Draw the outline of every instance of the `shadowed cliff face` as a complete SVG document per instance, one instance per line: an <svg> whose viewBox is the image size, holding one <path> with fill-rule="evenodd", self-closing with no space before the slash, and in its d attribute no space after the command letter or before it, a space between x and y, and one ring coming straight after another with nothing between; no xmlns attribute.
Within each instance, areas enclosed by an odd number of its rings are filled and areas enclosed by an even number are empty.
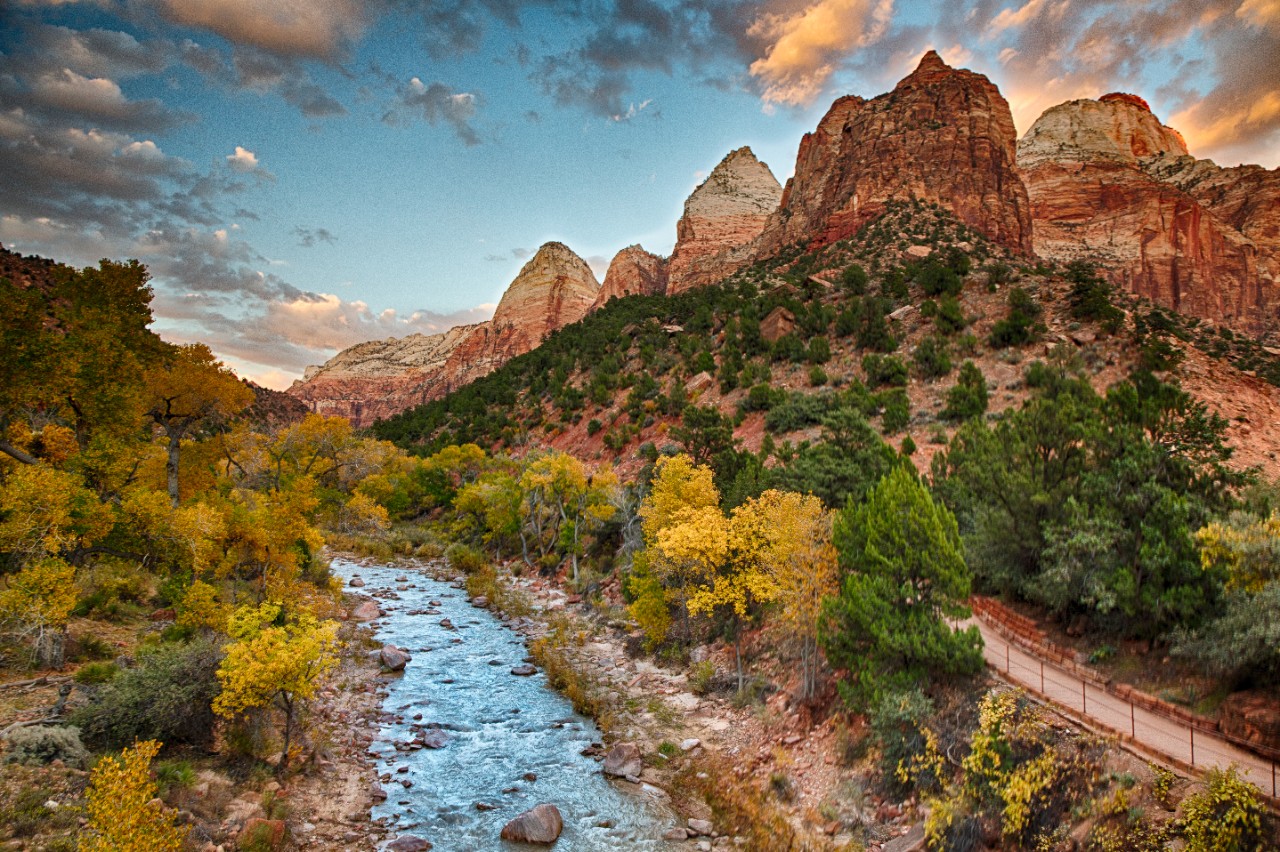
<svg viewBox="0 0 1280 852"><path fill-rule="evenodd" d="M1259 334L1273 329L1277 298L1275 256L1280 243L1280 173L1255 167L1220 169L1213 162L1191 158L1178 131L1161 124L1141 97L1116 93L1097 100L1075 100L1047 110L1018 143L1018 160L1031 196L1037 254L1060 262L1083 258L1098 260L1112 279L1132 291L1178 311Z"/></svg>
<svg viewBox="0 0 1280 852"><path fill-rule="evenodd" d="M622 250L612 259L592 309L598 309L611 299L634 295L652 295L666 293L668 283L667 260L645 250L639 245L631 245Z"/></svg>
<svg viewBox="0 0 1280 852"><path fill-rule="evenodd" d="M881 214L887 201L915 197L947 207L962 221L1001 245L1029 254L1031 250L1030 201L1015 164L1016 135L1010 109L994 84L982 75L949 67L931 50L916 69L892 91L869 101L852 95L837 100L814 132L805 135L800 145L794 176L787 184L779 210L770 219L760 239L756 257L768 257L795 243L816 247L844 239Z"/></svg>
<svg viewBox="0 0 1280 852"><path fill-rule="evenodd" d="M561 243L546 243L524 267L505 292L491 321L453 328L439 335L414 335L401 339L373 341L345 349L321 367L309 368L303 380L294 384L288 392L318 413L348 417L357 428L439 397L492 371L507 361L536 347L549 333L588 314L600 289L587 263Z"/></svg>

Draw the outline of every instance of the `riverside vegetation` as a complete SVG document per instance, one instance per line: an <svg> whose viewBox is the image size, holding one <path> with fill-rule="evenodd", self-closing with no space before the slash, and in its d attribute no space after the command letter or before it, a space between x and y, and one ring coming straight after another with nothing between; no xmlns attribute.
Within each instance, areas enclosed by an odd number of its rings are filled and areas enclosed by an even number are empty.
<svg viewBox="0 0 1280 852"><path fill-rule="evenodd" d="M1177 385L1178 336L1160 313L1133 302L1124 312L1089 267L1023 268L934 208L908 203L818 256L794 250L718 285L669 298L620 298L479 382L359 435L343 420L312 415L275 427L254 421L251 392L200 346L171 347L152 334L145 270L133 263L57 272L38 285L0 281L0 304L12 318L0 340L0 604L7 670L77 668L70 708L7 730L7 758L26 765L91 765L89 777L73 776L65 815L6 789L6 822L54 847L178 849L190 833L152 794L188 784L194 750L214 748L229 771L290 776L323 745L308 739L308 707L340 659L339 590L321 554L323 545L381 556L444 557L476 593L519 607L505 585L530 576L558 578L606 618L635 626L635 647L686 673L690 686L750 708L781 686L808 718L842 725L841 772L919 817L936 848L1052 848L1078 823L1095 849L1149 837L1154 849L1178 836L1192 848L1263 848L1274 839L1256 790L1226 774L1193 789L1115 772L1104 742L1068 735L1047 712L982 679L978 636L954 626L972 589L999 593L1107 641L1140 640L1231 686L1277 688L1280 569L1273 489L1231 466L1222 421ZM882 841L883 819L835 791L808 815L789 807L796 791L782 764L762 782L708 753L672 782L711 804L720 833L749 838L755 849ZM1099 391L1086 359L1059 349L1046 362L1022 357L1046 332L1046 311L1059 310L1127 353L1125 373ZM574 667L570 621L534 647L535 655L581 710L607 718L608 700ZM1000 356L1021 366L1020 399L995 416L981 364ZM911 410L911 394L953 372L952 353L967 359L934 415ZM598 457L540 447L585 420ZM712 373L728 406L698 405L685 381ZM936 442L927 466L910 434L895 448L886 442L925 419ZM910 338L898 308L920 303L911 358L896 355ZM762 426L757 450L746 449L734 432L749 417ZM927 259L890 260L915 239L935 244ZM768 316L791 316L789 331L765 337ZM1000 314L979 320L967 311L981 299ZM129 659L94 636L99 630L124 642ZM277 843L270 826L241 845Z"/></svg>

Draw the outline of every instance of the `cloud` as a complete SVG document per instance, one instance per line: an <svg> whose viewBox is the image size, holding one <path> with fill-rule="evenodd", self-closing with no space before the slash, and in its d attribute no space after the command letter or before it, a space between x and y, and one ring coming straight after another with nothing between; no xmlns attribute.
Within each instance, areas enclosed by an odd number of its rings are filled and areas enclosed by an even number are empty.
<svg viewBox="0 0 1280 852"><path fill-rule="evenodd" d="M892 19L893 0L820 0L795 13L765 13L753 22L747 33L768 40L769 44L763 56L750 64L749 73L762 85L762 97L766 104L804 105L816 98L838 66L843 56L883 37Z"/></svg>
<svg viewBox="0 0 1280 852"><path fill-rule="evenodd" d="M337 237L328 230L322 227L316 228L305 228L301 226L296 226L293 231L294 235L298 237L298 244L303 247L310 248L321 242L327 243L331 245L337 243Z"/></svg>
<svg viewBox="0 0 1280 852"><path fill-rule="evenodd" d="M183 62L214 83L233 91L249 91L264 95L274 93L309 118L322 118L347 114L346 107L313 80L309 72L295 58L279 56L253 47L233 46L228 57L222 51L186 40L179 49Z"/></svg>
<svg viewBox="0 0 1280 852"><path fill-rule="evenodd" d="M471 124L476 115L479 97L473 93L456 91L439 82L424 84L419 77L414 77L398 91L395 107L384 115L384 122L395 125L401 123L398 110L403 110L434 125L442 121L450 125L461 140L468 146L478 145L482 141Z"/></svg>
<svg viewBox="0 0 1280 852"><path fill-rule="evenodd" d="M230 168L235 171L245 173L250 173L259 170L259 161L254 153L240 146L236 146L233 154L225 156Z"/></svg>
<svg viewBox="0 0 1280 852"><path fill-rule="evenodd" d="M299 376L307 366L322 363L340 350L362 342L418 334L437 334L455 326L476 323L491 318L496 305L486 304L446 314L421 309L405 315L391 309L376 311L363 301L346 301L332 294L268 301L246 311L222 300L202 294L166 290L158 293L153 303L159 329L165 338L181 342L203 341L221 356L233 358L250 365L248 372L258 375L275 370L286 380Z"/></svg>
<svg viewBox="0 0 1280 852"><path fill-rule="evenodd" d="M31 72L18 57L0 57L0 99L8 108L17 108L50 120L116 130L158 132L171 129L194 120L196 116L167 108L160 100L150 99L138 101L129 100L115 81L105 77L88 77L68 68Z"/></svg>
<svg viewBox="0 0 1280 852"><path fill-rule="evenodd" d="M646 99L637 104L632 102L626 111L620 114L613 115L612 118L615 122L622 122L632 120L649 107L653 103L653 99Z"/></svg>
<svg viewBox="0 0 1280 852"><path fill-rule="evenodd" d="M219 0L152 0L147 4L172 23L211 31L234 44L251 46L284 57L332 60L341 55L350 43L363 33L378 5L357 0Z"/></svg>
<svg viewBox="0 0 1280 852"><path fill-rule="evenodd" d="M505 263L513 260L524 260L532 256L533 252L527 248L518 247L510 249L507 254L493 253L486 255L484 259L489 262L500 262Z"/></svg>

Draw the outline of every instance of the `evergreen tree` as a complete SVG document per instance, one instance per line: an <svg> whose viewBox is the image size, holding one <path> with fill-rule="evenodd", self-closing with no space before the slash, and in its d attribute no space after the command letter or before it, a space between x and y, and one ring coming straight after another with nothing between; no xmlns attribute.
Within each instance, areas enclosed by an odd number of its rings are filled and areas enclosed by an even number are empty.
<svg viewBox="0 0 1280 852"><path fill-rule="evenodd" d="M834 536L842 569L847 571L840 594L824 605L819 637L832 664L851 673L838 687L843 698L854 707L869 707L888 691L926 684L933 674L970 674L982 668L981 640L976 628L953 630L947 620L964 618L969 613L963 604L970 592L970 574L963 557L956 519L944 506L935 502L924 485L907 467L896 467L873 489L864 504L848 506L836 520Z"/></svg>

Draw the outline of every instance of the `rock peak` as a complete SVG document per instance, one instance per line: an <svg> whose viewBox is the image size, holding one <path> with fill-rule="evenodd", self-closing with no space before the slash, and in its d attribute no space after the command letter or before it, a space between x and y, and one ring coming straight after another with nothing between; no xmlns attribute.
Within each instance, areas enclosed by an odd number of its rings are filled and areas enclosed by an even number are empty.
<svg viewBox="0 0 1280 852"><path fill-rule="evenodd" d="M1150 113L1153 112L1148 102L1140 96L1130 93L1114 92L1102 96L1099 100L1102 102L1118 102L1130 104L1138 107Z"/></svg>
<svg viewBox="0 0 1280 852"><path fill-rule="evenodd" d="M766 164L760 161L749 147L744 146L728 153L686 200L682 217L677 224L677 242L670 259L668 289L673 293L716 282L739 268L749 256L742 249L758 236L770 214L775 212L783 189Z"/></svg>
<svg viewBox="0 0 1280 852"><path fill-rule="evenodd" d="M919 73L923 71L936 70L951 70L951 67L942 58L936 50L929 49L922 57L914 73Z"/></svg>

